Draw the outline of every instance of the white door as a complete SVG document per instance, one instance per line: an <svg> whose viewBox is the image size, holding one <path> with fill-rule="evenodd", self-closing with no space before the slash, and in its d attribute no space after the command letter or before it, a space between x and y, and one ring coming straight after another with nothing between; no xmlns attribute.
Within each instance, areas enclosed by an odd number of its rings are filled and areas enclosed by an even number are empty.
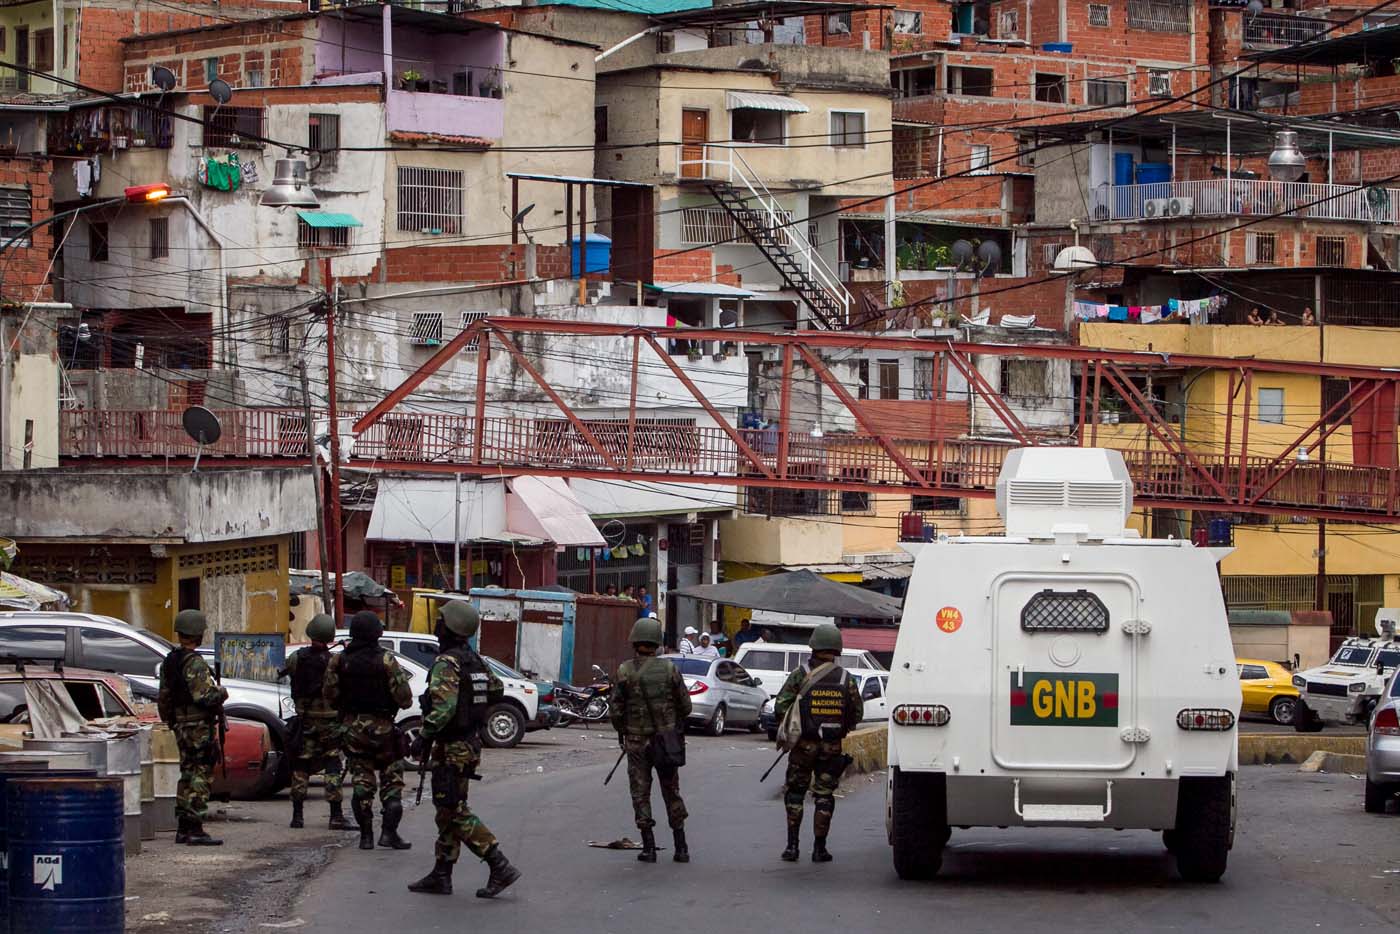
<svg viewBox="0 0 1400 934"><path fill-rule="evenodd" d="M872 675L866 678L862 687L862 697L864 702L863 721L883 721L887 719L886 678Z"/></svg>
<svg viewBox="0 0 1400 934"><path fill-rule="evenodd" d="M1123 732L1136 725L1136 636L1125 631L1124 624L1133 620L1139 589L1129 576L1113 574L1099 577L1013 574L1001 578L994 589L993 716L993 757L1003 768L1091 770L1124 769L1132 764L1138 746L1127 741Z"/></svg>

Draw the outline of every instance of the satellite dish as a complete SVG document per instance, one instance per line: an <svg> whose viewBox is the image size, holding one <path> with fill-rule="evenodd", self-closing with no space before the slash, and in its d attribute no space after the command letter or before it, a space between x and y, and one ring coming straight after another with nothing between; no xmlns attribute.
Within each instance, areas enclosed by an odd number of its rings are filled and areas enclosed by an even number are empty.
<svg viewBox="0 0 1400 934"><path fill-rule="evenodd" d="M950 252L952 265L959 270L963 269L972 261L974 254L974 247L968 240L960 239L952 243Z"/></svg>
<svg viewBox="0 0 1400 934"><path fill-rule="evenodd" d="M536 204L531 202L512 217L513 223L518 224L522 223L525 217L535 208Z"/></svg>
<svg viewBox="0 0 1400 934"><path fill-rule="evenodd" d="M719 327L737 327L738 323L738 309L726 308L721 310L719 318Z"/></svg>
<svg viewBox="0 0 1400 934"><path fill-rule="evenodd" d="M192 472L196 472L202 451L206 445L215 443L220 439L222 431L220 422L213 412L202 406L191 406L182 413L182 426L186 432L199 446Z"/></svg>
<svg viewBox="0 0 1400 934"><path fill-rule="evenodd" d="M977 263L977 273L979 277L984 275L996 269L1000 268L1002 260L1002 251L1000 246L997 242L990 240L983 240L976 249Z"/></svg>
<svg viewBox="0 0 1400 934"><path fill-rule="evenodd" d="M169 69L163 66L156 65L152 67L150 77L151 83L163 92L168 92L174 89L177 83L176 75Z"/></svg>
<svg viewBox="0 0 1400 934"><path fill-rule="evenodd" d="M1060 272L1066 272L1094 268L1099 265L1097 258L1088 248L1080 246L1073 246L1062 250L1056 256L1053 266L1054 270Z"/></svg>
<svg viewBox="0 0 1400 934"><path fill-rule="evenodd" d="M1246 8L1251 17L1256 17L1263 11L1264 7L1262 0L1250 0Z"/></svg>
<svg viewBox="0 0 1400 934"><path fill-rule="evenodd" d="M225 80L215 78L208 86L208 92L218 105L228 104L232 97L232 88Z"/></svg>

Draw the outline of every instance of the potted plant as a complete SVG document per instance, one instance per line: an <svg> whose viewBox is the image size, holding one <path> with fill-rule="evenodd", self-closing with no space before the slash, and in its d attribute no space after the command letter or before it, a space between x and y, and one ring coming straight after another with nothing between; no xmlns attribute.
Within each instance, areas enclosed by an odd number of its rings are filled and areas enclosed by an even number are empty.
<svg viewBox="0 0 1400 934"><path fill-rule="evenodd" d="M703 353L698 342L691 342L690 346L687 352L687 356L690 362L699 362L703 357Z"/></svg>
<svg viewBox="0 0 1400 934"><path fill-rule="evenodd" d="M399 74L399 85L401 90L414 90L422 80L423 77L421 73L413 69L406 69Z"/></svg>

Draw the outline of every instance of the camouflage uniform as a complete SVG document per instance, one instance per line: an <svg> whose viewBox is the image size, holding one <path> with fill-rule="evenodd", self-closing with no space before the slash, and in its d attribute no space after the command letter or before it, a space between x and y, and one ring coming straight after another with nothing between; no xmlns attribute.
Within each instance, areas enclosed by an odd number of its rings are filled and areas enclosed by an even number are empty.
<svg viewBox="0 0 1400 934"><path fill-rule="evenodd" d="M422 705L424 713L421 735L424 741L432 743L431 760L432 797L438 834L435 846L435 858L450 863L458 861L462 842L478 858L485 859L488 852L497 842L495 836L471 810L468 800L470 782L480 762L481 742L475 731L477 724L467 724L470 715L459 715L460 704L471 704L474 684L484 689L478 692L478 710L484 718L484 709L503 695L505 688L493 672L468 648L455 648L439 654L431 669L429 689ZM462 660L459 653L466 659L468 668L480 668L474 683L470 673L464 685Z"/></svg>
<svg viewBox="0 0 1400 934"><path fill-rule="evenodd" d="M653 764L649 749L650 738L656 733L683 726L692 709L691 700L679 672L669 660L645 656L639 656L622 664L616 672L610 718L613 726L619 733L627 756L629 781L636 825L640 830L649 831L655 826L651 805L651 793ZM679 769L655 768L667 814L669 825L673 830L681 827L688 815L680 794Z"/></svg>
<svg viewBox="0 0 1400 934"><path fill-rule="evenodd" d="M381 651L388 678L388 697L384 698L383 712L377 713L346 713L344 701L349 686L342 684L342 671L352 647L330 659L323 684L323 697L327 707L341 712L340 737L352 783L352 797L355 802L372 802L377 792L382 805L401 801L404 782L402 757L397 747L394 711L410 707L413 701L409 677L390 653L374 646L359 651Z"/></svg>
<svg viewBox="0 0 1400 934"><path fill-rule="evenodd" d="M181 648L173 651L161 669L161 682L157 703L161 719L170 726L175 736L180 755L180 772L176 800L176 815L183 821L202 822L206 815L215 764L220 761L221 751L218 735L218 720L228 692L216 682L208 665L197 652Z"/></svg>
<svg viewBox="0 0 1400 934"><path fill-rule="evenodd" d="M804 802L809 786L812 791L814 807L814 835L819 838L827 837L835 805L835 793L847 765L840 739L826 740L805 737L796 740L789 753L784 790L784 799L789 829L801 826L803 816ZM797 699L809 672L820 663L810 662L790 673L775 701L775 714L781 724ZM847 676L841 716L844 733L854 729L863 718L863 701L854 678Z"/></svg>
<svg viewBox="0 0 1400 934"><path fill-rule="evenodd" d="M306 800L310 776L317 771L323 772L326 800L334 804L342 801L343 766L340 751L340 728L338 710L325 701L324 694L313 697L297 697L294 691L293 700L300 725L301 739L299 748L295 750L291 768L290 795L293 801ZM297 681L296 673L298 663L306 653L325 650L303 648L289 656L281 673L290 676L295 687Z"/></svg>

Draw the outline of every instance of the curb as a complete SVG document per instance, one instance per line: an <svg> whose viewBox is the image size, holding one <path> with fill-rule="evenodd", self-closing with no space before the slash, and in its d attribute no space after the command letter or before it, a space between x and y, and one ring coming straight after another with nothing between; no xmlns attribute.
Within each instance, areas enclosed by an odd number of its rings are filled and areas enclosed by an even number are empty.
<svg viewBox="0 0 1400 934"><path fill-rule="evenodd" d="M864 773L884 770L887 766L887 747L888 733L886 725L876 727L859 729L848 734L843 742L843 752L854 759L849 771Z"/></svg>
<svg viewBox="0 0 1400 934"><path fill-rule="evenodd" d="M1327 736L1319 734L1247 734L1239 737L1239 760L1241 765L1255 765L1284 763L1301 764L1316 752L1327 753L1350 757L1361 757L1364 763L1366 736Z"/></svg>
<svg viewBox="0 0 1400 934"><path fill-rule="evenodd" d="M1298 771L1311 773L1322 772L1333 773L1362 774L1366 773L1366 759L1365 755L1339 754L1318 750L1313 753L1298 767Z"/></svg>

